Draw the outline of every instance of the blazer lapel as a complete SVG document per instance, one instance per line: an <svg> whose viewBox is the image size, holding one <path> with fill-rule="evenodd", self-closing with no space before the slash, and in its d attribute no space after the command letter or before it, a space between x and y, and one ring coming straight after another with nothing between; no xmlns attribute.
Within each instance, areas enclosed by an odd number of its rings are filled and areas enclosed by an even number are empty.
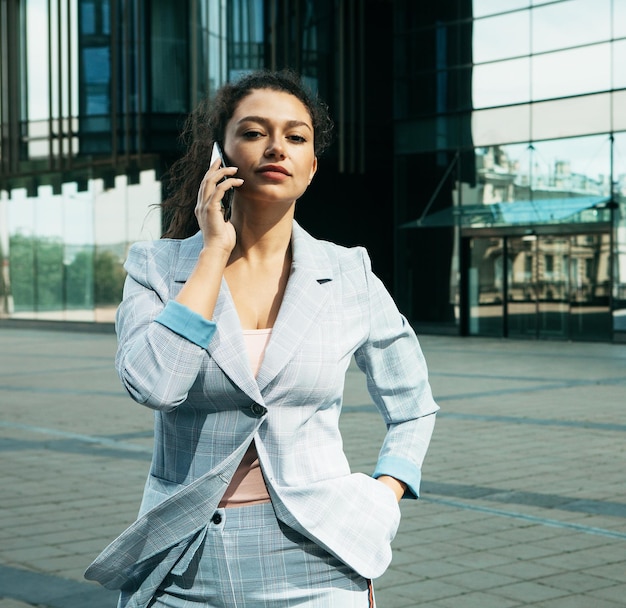
<svg viewBox="0 0 626 608"><path fill-rule="evenodd" d="M227 283L223 278L213 318L217 325L217 330L207 348L208 352L225 374L255 402L265 405L261 392L291 360L307 333L324 309L329 296L326 284L334 279L330 261L323 247L294 221L292 235L292 247L293 259L290 276L276 322L257 377L253 377L247 357L243 355L246 351L240 322ZM174 278L176 282L183 283L187 280L195 265L202 247L202 234L198 233L192 237L181 242L180 251Z"/></svg>
<svg viewBox="0 0 626 608"><path fill-rule="evenodd" d="M223 279L213 315L213 319L217 326L217 330L207 347L208 352L215 362L229 378L255 402L265 405L257 383L254 378L248 361L240 322L226 281ZM203 244L201 232L190 238L182 241L174 279L178 283L185 283L195 266Z"/></svg>
<svg viewBox="0 0 626 608"><path fill-rule="evenodd" d="M256 382L261 392L290 361L302 342L307 333L324 309L329 296L328 289L325 284L334 279L328 256L320 245L294 221L292 236L292 246L293 260L290 275L278 316L257 377Z"/></svg>

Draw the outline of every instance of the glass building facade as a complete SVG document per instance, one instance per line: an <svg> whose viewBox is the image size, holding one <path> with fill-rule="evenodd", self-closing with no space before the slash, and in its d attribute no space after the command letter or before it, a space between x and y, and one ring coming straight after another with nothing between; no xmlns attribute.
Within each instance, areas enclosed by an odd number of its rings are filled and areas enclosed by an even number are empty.
<svg viewBox="0 0 626 608"><path fill-rule="evenodd" d="M37 0L0 0L0 324L24 320L110 322L122 293L123 263L130 242L159 237L164 227L159 206L166 190L167 168L181 152L177 137L184 117L203 97L211 96L220 85L251 69L293 67L329 105L337 135L309 191L297 205L297 219L314 235L348 245L366 245L378 273L416 329L453 334L614 341L626 339L626 0L460 0L428 3L409 0Z"/></svg>
<svg viewBox="0 0 626 608"><path fill-rule="evenodd" d="M396 170L396 296L415 324L459 334L585 340L624 340L626 329L626 8L625 0L475 0L471 3L397 3L394 98Z"/></svg>

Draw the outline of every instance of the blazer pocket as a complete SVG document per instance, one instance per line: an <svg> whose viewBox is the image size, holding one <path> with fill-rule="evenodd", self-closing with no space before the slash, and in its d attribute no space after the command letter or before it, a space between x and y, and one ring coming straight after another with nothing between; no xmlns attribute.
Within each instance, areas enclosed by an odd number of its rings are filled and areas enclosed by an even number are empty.
<svg viewBox="0 0 626 608"><path fill-rule="evenodd" d="M369 495L373 507L377 507L382 509L386 512L389 511L393 516L393 520L397 519L399 525L400 511L399 504L395 494L392 489L374 478L364 474L357 473L356 475L362 475L366 480L367 485L371 487Z"/></svg>
<svg viewBox="0 0 626 608"><path fill-rule="evenodd" d="M147 480L140 507L138 517L140 517L144 514L152 509L162 502L182 489L185 485L174 482L149 474Z"/></svg>

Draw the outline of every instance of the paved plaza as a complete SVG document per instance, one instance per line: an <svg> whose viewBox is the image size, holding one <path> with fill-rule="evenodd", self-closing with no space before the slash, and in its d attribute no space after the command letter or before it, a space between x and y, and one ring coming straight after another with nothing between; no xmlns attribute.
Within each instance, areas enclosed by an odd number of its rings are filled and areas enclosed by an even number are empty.
<svg viewBox="0 0 626 608"><path fill-rule="evenodd" d="M617 608L626 606L626 345L424 336L420 339L429 365L434 394L442 409L424 468L423 495L420 501L402 501L403 520L394 544L394 560L388 572L376 582L378 608L509 608L527 606L546 608ZM0 608L115 608L116 595L82 579L84 569L103 547L134 520L150 461L152 413L127 398L114 371L115 336L111 333L89 333L0 327ZM348 373L342 429L353 470L371 473L385 429L366 392L363 375L353 366Z"/></svg>

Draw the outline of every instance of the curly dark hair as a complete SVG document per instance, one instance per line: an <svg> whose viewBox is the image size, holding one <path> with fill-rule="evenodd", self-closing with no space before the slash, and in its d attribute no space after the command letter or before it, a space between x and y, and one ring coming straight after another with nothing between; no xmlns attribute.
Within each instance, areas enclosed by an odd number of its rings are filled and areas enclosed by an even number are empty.
<svg viewBox="0 0 626 608"><path fill-rule="evenodd" d="M226 125L234 113L240 101L254 90L269 89L292 94L302 102L310 114L314 133L314 151L319 157L331 142L333 125L326 104L308 91L297 74L290 70L273 71L261 70L247 74L237 81L223 85L212 99L206 99L187 117L180 137L187 150L186 154L172 165L168 172L168 187L169 195L162 204L169 226L162 238L186 238L196 233L199 228L194 212L199 186L209 165L213 143L217 141L223 144Z"/></svg>

